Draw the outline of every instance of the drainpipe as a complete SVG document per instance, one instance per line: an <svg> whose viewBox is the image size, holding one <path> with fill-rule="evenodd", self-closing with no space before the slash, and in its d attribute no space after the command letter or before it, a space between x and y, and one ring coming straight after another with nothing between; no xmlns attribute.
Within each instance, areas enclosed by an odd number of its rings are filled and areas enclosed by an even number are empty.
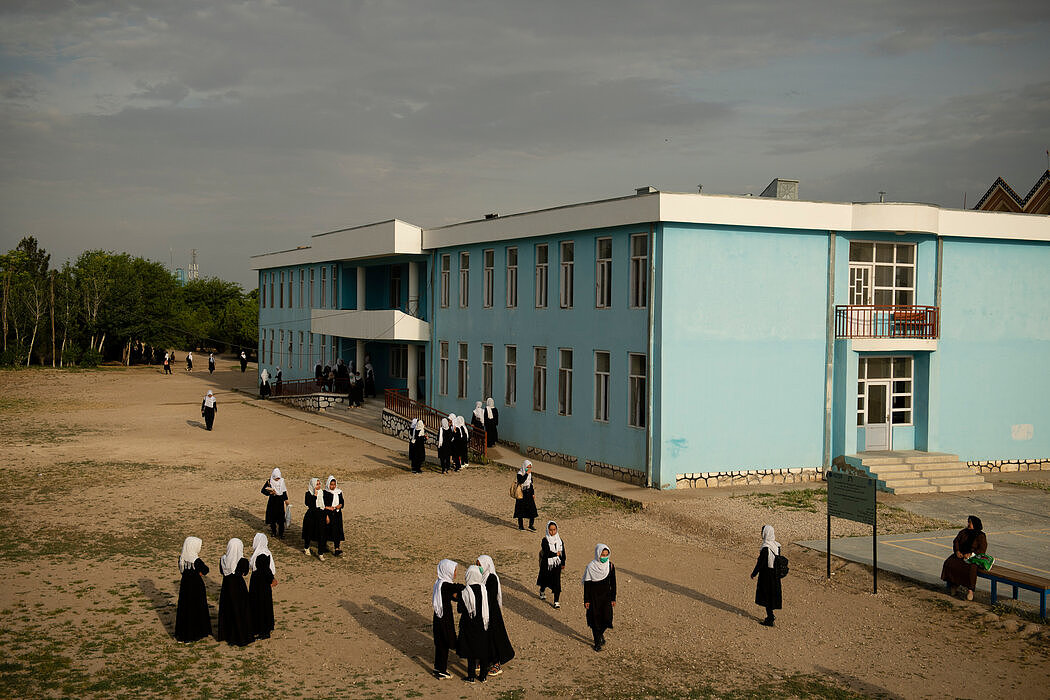
<svg viewBox="0 0 1050 700"><path fill-rule="evenodd" d="M938 318L938 338L939 336L939 330L940 312L942 288L942 270L943 248L943 239L938 235L937 242L936 265L935 292L934 304L937 308Z"/></svg>
<svg viewBox="0 0 1050 700"><path fill-rule="evenodd" d="M438 256L435 249L430 254L427 260L429 282L428 283L428 302L429 310L428 314L430 331L430 349L428 361L432 368L428 371L428 379L425 383L425 403L432 406L434 402L434 387L438 379L438 361L439 346L436 337L435 297L434 288L434 269Z"/></svg>
<svg viewBox="0 0 1050 700"><path fill-rule="evenodd" d="M646 383L647 393L646 438L646 487L660 487L659 483L654 484L653 463L653 387L655 376L653 357L654 349L654 309L656 297L655 288L655 225L649 224L649 256L647 314L647 369L648 379Z"/></svg>
<svg viewBox="0 0 1050 700"><path fill-rule="evenodd" d="M825 385L825 411L823 445L823 468L825 472L830 469L832 457L832 438L834 363L835 335L835 309L834 302L836 233L828 230L828 255L827 278L826 315Z"/></svg>

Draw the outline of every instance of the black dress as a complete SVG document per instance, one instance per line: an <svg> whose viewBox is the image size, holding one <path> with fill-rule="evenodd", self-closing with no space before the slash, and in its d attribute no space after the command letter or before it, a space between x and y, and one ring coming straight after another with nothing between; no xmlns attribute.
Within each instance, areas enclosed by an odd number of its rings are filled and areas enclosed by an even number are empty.
<svg viewBox="0 0 1050 700"><path fill-rule="evenodd" d="M782 609L782 593L781 580L776 574L774 568L768 564L768 548L763 547L760 552L752 575L757 575L757 579L755 599L756 604L771 610Z"/></svg>
<svg viewBox="0 0 1050 700"><path fill-rule="evenodd" d="M318 541L318 552L323 554L327 549L325 538L325 522L324 517L325 511L317 506L317 500L313 492L307 491L304 499L305 511L302 526L302 536L304 544L304 548L308 548L311 541Z"/></svg>
<svg viewBox="0 0 1050 700"><path fill-rule="evenodd" d="M463 588L462 584L444 582L441 587L443 614L440 618L435 612L433 619L433 632L435 644L435 657L434 670L443 672L447 670L447 661L448 651L456 646L456 632L453 606L452 602Z"/></svg>
<svg viewBox="0 0 1050 700"><path fill-rule="evenodd" d="M610 563L610 571L608 576L600 581L584 581L584 602L590 604L586 614L586 620L596 640L602 636L605 630L612 627L613 619L613 608L612 603L616 601L616 583L615 566Z"/></svg>
<svg viewBox="0 0 1050 700"><path fill-rule="evenodd" d="M442 473L446 473L451 467L451 457L453 452L454 442L453 436L454 432L450 429L445 429L441 428L439 432L437 452L441 466Z"/></svg>
<svg viewBox="0 0 1050 700"><path fill-rule="evenodd" d="M191 642L211 635L212 630L205 585L202 576L209 572L209 567L198 557L192 567L182 572L176 616L175 636L178 641Z"/></svg>
<svg viewBox="0 0 1050 700"><path fill-rule="evenodd" d="M458 449L458 456L460 465L469 463L469 458L468 453L470 441L470 433L467 427L464 426L457 430L457 440L456 444Z"/></svg>
<svg viewBox="0 0 1050 700"><path fill-rule="evenodd" d="M340 510L321 510L322 523L327 515L327 521L324 538L331 541L337 545L345 540L345 536L343 526L343 516L341 508ZM322 495L325 508L337 505L345 505L345 501L342 493L339 493L337 503L334 499L333 493L327 490L323 490Z"/></svg>
<svg viewBox="0 0 1050 700"><path fill-rule="evenodd" d="M566 563L566 557L564 541L562 543L562 550L560 555L554 555L545 536L541 541L541 550L539 556L539 571L536 584L540 589L550 588L557 601L561 591L561 575ZM552 568L548 567L548 559L554 556L560 556L560 564Z"/></svg>
<svg viewBox="0 0 1050 700"><path fill-rule="evenodd" d="M409 455L413 472L421 472L423 463L425 462L425 450L426 438L425 434L413 434L409 441Z"/></svg>
<svg viewBox="0 0 1050 700"><path fill-rule="evenodd" d="M457 639L456 652L462 658L468 660L468 666L471 661L480 663L482 676L486 675L489 661L489 631L484 628L483 616L480 607L482 600L481 585L473 583L470 587L473 592L477 607L475 616L471 618L461 597L458 604L458 610L461 614L460 620L459 635ZM474 668L468 668L468 675L473 675Z"/></svg>
<svg viewBox="0 0 1050 700"><path fill-rule="evenodd" d="M210 374L214 372L215 366L215 362L213 358L209 358L209 372Z"/></svg>
<svg viewBox="0 0 1050 700"><path fill-rule="evenodd" d="M205 419L206 425L206 429L210 431L212 430L215 415L217 411L217 401L213 406L209 407L206 404L206 398L202 403L201 411L202 415Z"/></svg>
<svg viewBox="0 0 1050 700"><path fill-rule="evenodd" d="M248 592L244 579L250 569L248 559L241 558L233 574L224 575L219 600L219 608L217 641L226 641L231 645L245 646L254 640L254 636Z"/></svg>
<svg viewBox="0 0 1050 700"><path fill-rule="evenodd" d="M483 426L486 432L487 446L491 447L495 445L498 439L498 425L499 419L498 410L494 407L490 408L486 408L485 418ZM487 416L490 410L492 414L492 417Z"/></svg>
<svg viewBox="0 0 1050 700"><path fill-rule="evenodd" d="M271 488L268 479L261 488L261 493L268 496L267 505L265 515L265 523L268 525L280 525L281 532L283 533L285 520L286 520L285 511L286 504L288 500L287 490L279 496L267 493L267 488Z"/></svg>
<svg viewBox="0 0 1050 700"><path fill-rule="evenodd" d="M516 655L509 639L498 598L500 584L496 575L489 575L485 581L488 599L489 619L488 635L489 639L489 647L488 660L494 663L504 664L513 659Z"/></svg>
<svg viewBox="0 0 1050 700"><path fill-rule="evenodd" d="M533 486L522 487L522 498L515 500L514 517L516 519L520 518L535 519L538 515L535 499L535 491ZM519 474L516 476L518 484L523 484L528 476Z"/></svg>
<svg viewBox="0 0 1050 700"><path fill-rule="evenodd" d="M262 553L256 559L256 570L251 574L249 595L251 618L254 634L262 638L268 638L275 626L272 591L271 583L275 580L270 567L270 557Z"/></svg>

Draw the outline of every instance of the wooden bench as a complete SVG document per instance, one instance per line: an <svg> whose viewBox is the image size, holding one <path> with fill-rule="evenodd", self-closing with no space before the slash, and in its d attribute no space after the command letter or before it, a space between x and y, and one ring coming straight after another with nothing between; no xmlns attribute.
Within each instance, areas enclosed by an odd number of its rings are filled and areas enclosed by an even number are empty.
<svg viewBox="0 0 1050 700"><path fill-rule="evenodd" d="M1012 599L1018 599L1018 589L1023 588L1040 594L1040 616L1046 620L1046 601L1047 593L1050 589L1050 579L1028 573L1005 568L994 564L989 571L977 570L978 577L988 579L991 583L991 604L995 605L997 601L997 584L1002 583L1012 587Z"/></svg>

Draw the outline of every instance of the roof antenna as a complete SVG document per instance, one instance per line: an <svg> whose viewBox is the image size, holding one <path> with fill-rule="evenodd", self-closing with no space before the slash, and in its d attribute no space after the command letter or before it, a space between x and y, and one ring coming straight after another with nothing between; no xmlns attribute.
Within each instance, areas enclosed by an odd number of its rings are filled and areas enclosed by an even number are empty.
<svg viewBox="0 0 1050 700"><path fill-rule="evenodd" d="M886 191L879 191L880 199L880 203L884 203L885 199Z"/></svg>

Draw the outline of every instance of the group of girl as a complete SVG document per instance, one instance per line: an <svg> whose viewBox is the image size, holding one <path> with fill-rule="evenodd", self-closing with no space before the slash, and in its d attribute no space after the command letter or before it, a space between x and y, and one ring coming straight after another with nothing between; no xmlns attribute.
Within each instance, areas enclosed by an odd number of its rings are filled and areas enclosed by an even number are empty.
<svg viewBox="0 0 1050 700"><path fill-rule="evenodd" d="M442 474L452 471L458 472L462 467L469 467L468 454L470 439L470 433L465 424L464 418L451 413L446 418L442 419L438 433L436 446ZM422 420L416 426L416 436Z"/></svg>
<svg viewBox="0 0 1050 700"><path fill-rule="evenodd" d="M272 587L276 585L275 566L265 534L257 533L253 538L251 559L243 557L243 542L236 538L229 540L225 554L220 558L219 567L223 578L219 598L217 640L227 642L231 645L244 646L259 638L268 638L275 626L273 607ZM175 637L182 642L191 642L210 636L212 632L211 621L204 580L210 569L200 557L202 539L191 536L185 539L178 561L181 577L176 616ZM244 577L251 572L250 587L245 584Z"/></svg>
<svg viewBox="0 0 1050 700"><path fill-rule="evenodd" d="M442 474L462 469L469 466L468 452L470 440L470 432L463 417L450 412L447 417L442 419L438 432L436 446ZM487 447L493 447L498 439L498 431L499 415L492 398L488 398L484 406L481 401L476 402L471 421L471 426L485 431ZM422 467L425 461L426 435L424 421L414 418L408 431L409 455L413 473L422 473Z"/></svg>
<svg viewBox="0 0 1050 700"><path fill-rule="evenodd" d="M305 554L311 556L311 543L316 541L318 559L324 562L324 556L328 551L328 541L333 543L333 555L342 556L341 544L345 537L343 523L344 496L334 475L329 475L323 486L320 479L311 477L304 499L305 511L302 523L302 536ZM279 468L274 468L270 478L262 485L261 493L268 497L265 518L273 536L283 540L286 526L290 524L291 515L286 483Z"/></svg>

